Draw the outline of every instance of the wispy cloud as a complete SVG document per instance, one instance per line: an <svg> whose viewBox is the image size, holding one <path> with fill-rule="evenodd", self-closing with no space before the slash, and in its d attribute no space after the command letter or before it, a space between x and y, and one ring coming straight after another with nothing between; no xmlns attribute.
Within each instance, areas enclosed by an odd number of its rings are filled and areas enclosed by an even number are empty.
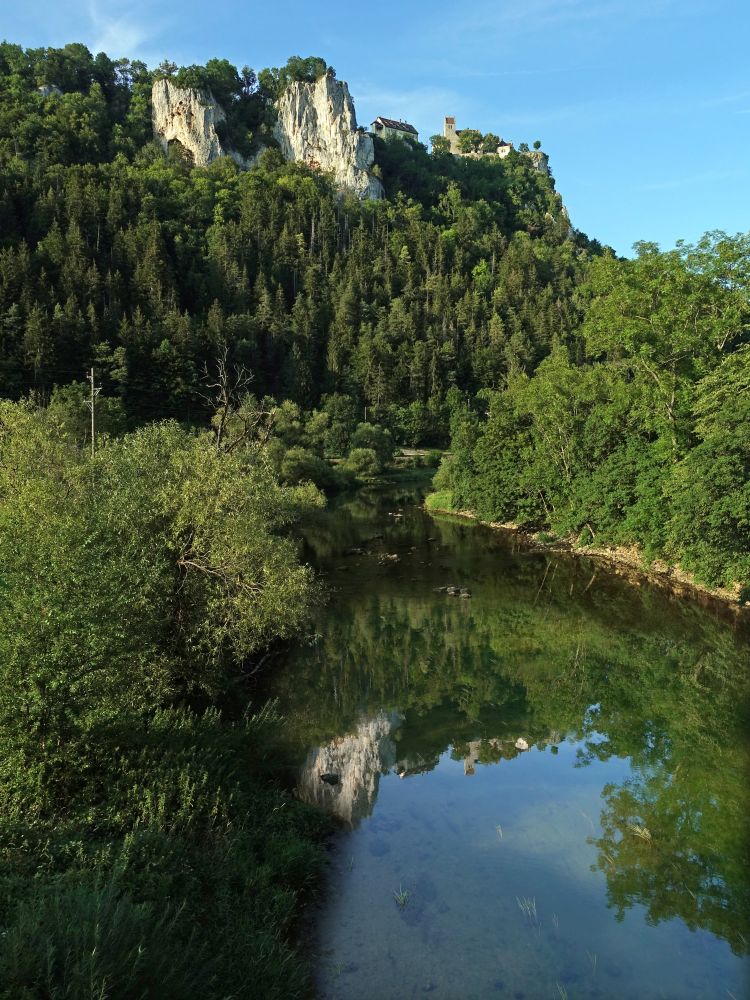
<svg viewBox="0 0 750 1000"><path fill-rule="evenodd" d="M144 0L88 0L87 12L91 26L92 36L91 47L95 52L104 51L113 57L125 56L147 58L154 50L154 46L166 25L153 6Z"/></svg>
<svg viewBox="0 0 750 1000"><path fill-rule="evenodd" d="M454 21L455 31L454 36L465 36L474 41L479 37L487 41L491 38L513 42L519 36L551 29L573 28L602 23L610 27L625 20L630 21L657 16L669 11L671 17L676 11L684 13L689 4L680 4L675 0L523 0L503 0L499 3L486 1L473 7L468 16L465 7L461 5Z"/></svg>

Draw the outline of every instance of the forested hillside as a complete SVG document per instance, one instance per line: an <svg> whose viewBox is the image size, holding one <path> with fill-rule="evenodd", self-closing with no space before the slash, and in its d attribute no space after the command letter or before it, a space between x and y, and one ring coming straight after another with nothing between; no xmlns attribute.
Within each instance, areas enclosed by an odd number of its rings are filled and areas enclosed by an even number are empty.
<svg viewBox="0 0 750 1000"><path fill-rule="evenodd" d="M568 341L581 319L572 297L588 253L585 239L573 235L551 181L519 154L504 160L459 160L447 154L429 156L421 146L377 142L377 159L389 199L365 204L337 196L325 177L284 161L270 148L257 168L242 174L229 160L193 171L177 157L166 159L151 141L150 74L143 65L90 57L82 46L26 52L7 44L0 48L0 165L0 314L3 332L0 359L4 395L19 397L33 389L43 401L55 386L78 380L95 363L107 394L120 398L132 424L164 415L192 421L206 418L200 377L224 346L254 374L254 392L293 400L309 410L331 393L345 394L407 442L447 440L446 395L452 387L470 395L485 386L500 387L508 371L532 369L557 341ZM231 128L266 117L283 70L242 73L215 60L206 67L175 72L181 83L209 83L230 109ZM43 95L42 84L63 90Z"/></svg>

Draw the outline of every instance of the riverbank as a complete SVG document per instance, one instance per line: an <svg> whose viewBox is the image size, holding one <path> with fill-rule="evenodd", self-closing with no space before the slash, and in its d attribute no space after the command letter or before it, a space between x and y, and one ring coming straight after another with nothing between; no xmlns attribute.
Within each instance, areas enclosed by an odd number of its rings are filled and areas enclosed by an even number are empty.
<svg viewBox="0 0 750 1000"><path fill-rule="evenodd" d="M740 604L740 588L738 584L732 589L711 587L698 581L688 572L663 560L655 560L649 564L639 546L581 546L576 538L543 538L513 522L495 522L482 520L471 511L456 511L440 507L434 507L425 502L425 509L431 514L448 515L469 520L489 528L506 533L530 548L588 558L606 565L609 571L628 580L637 586L646 582L680 597L689 597L708 607L716 607L740 620L750 622L750 600Z"/></svg>

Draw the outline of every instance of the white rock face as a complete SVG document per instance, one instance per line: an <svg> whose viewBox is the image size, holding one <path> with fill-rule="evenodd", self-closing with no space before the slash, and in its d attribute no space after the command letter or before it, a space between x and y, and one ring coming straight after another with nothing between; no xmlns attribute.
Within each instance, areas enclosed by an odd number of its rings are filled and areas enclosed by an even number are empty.
<svg viewBox="0 0 750 1000"><path fill-rule="evenodd" d="M191 155L194 166L206 166L221 156L229 155L241 166L248 166L243 157L235 151L222 145L217 132L217 124L225 121L225 113L209 91L179 88L168 79L162 79L154 83L152 90L152 121L154 136L166 152L171 142L177 142Z"/></svg>
<svg viewBox="0 0 750 1000"><path fill-rule="evenodd" d="M278 120L273 132L284 157L333 174L336 186L354 193L361 199L383 197L383 185L369 172L375 158L372 137L358 130L353 102L346 83L335 79L332 74L327 73L314 82L293 82L277 102Z"/></svg>
<svg viewBox="0 0 750 1000"><path fill-rule="evenodd" d="M532 150L524 154L530 158L535 169L548 176L552 176L549 165L549 155L539 150Z"/></svg>
<svg viewBox="0 0 750 1000"><path fill-rule="evenodd" d="M339 738L327 745L311 751L300 774L297 791L301 799L335 815L352 826L371 813L377 796L380 775L388 772L395 763L396 749L390 733L401 724L401 715L382 712L371 718L361 720L355 732ZM338 779L334 785L322 780L321 774L334 775Z"/></svg>

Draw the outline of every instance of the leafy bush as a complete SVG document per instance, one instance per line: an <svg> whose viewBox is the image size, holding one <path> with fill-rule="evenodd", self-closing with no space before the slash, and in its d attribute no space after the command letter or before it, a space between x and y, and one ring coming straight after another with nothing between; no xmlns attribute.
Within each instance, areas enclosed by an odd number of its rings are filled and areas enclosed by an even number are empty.
<svg viewBox="0 0 750 1000"><path fill-rule="evenodd" d="M453 495L451 491L447 490L440 490L428 495L425 500L425 506L428 510L439 511L443 510L450 511L455 509Z"/></svg>
<svg viewBox="0 0 750 1000"><path fill-rule="evenodd" d="M352 435L350 443L353 450L367 449L375 452L379 466L379 471L391 462L395 451L395 447L390 432L379 424L360 423Z"/></svg>
<svg viewBox="0 0 750 1000"><path fill-rule="evenodd" d="M437 469L440 465L443 456L443 452L436 449L434 449L427 452L422 458L422 463L424 467Z"/></svg>
<svg viewBox="0 0 750 1000"><path fill-rule="evenodd" d="M377 454L372 448L356 448L351 450L344 463L344 469L361 479L367 479L374 478L383 470Z"/></svg>

